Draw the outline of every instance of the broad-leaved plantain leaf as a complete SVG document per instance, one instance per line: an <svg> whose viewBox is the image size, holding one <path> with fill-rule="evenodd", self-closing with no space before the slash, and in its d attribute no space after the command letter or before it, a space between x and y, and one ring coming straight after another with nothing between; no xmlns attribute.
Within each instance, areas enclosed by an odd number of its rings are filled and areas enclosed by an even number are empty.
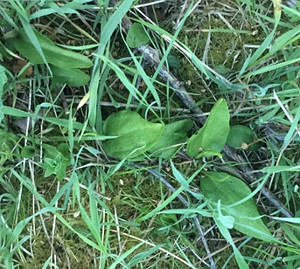
<svg viewBox="0 0 300 269"><path fill-rule="evenodd" d="M53 75L53 82L54 84L65 83L71 86L77 87L85 85L89 82L90 78L87 74L76 68L74 69L65 69L58 67L52 65L51 68Z"/></svg>
<svg viewBox="0 0 300 269"><path fill-rule="evenodd" d="M184 120L178 121L165 125L165 127L162 135L159 141L149 150L149 151L154 154L151 155L155 157L160 157L164 159L170 159L177 151L180 147L181 146L175 146L175 145L186 142L187 138L187 132L192 128L193 124L191 120L187 119Z"/></svg>
<svg viewBox="0 0 300 269"><path fill-rule="evenodd" d="M147 151L155 145L159 140L163 132L164 128L164 124L160 123L152 123L144 119L136 112L125 110L111 115L107 118L103 127L103 131L104 135L111 136L119 136L113 139L107 140L103 142L103 147L105 151L108 155L115 156L119 158L127 157L132 158L137 156Z"/></svg>
<svg viewBox="0 0 300 269"><path fill-rule="evenodd" d="M247 235L266 241L273 241L272 236L260 217L260 215L257 209L254 199L251 197L243 202L237 203L251 194L251 191L245 183L241 180L226 173L220 172L207 172L205 177L201 179L200 183L203 195L214 203L212 204L217 210L217 204L220 199L222 207L222 214L225 216L229 216L234 218L233 228ZM233 206L229 206L235 204L236 202L237 204Z"/></svg>
<svg viewBox="0 0 300 269"><path fill-rule="evenodd" d="M230 132L227 139L227 144L232 147L234 148L247 150L255 150L259 148L259 143L255 143L256 139L257 140L255 132L253 130L246 126L240 125L235 125L230 127Z"/></svg>
<svg viewBox="0 0 300 269"><path fill-rule="evenodd" d="M147 43L149 40L149 38L143 27L140 23L133 23L129 29L126 39L126 43L127 42L129 47L131 48L135 48L142 45Z"/></svg>
<svg viewBox="0 0 300 269"><path fill-rule="evenodd" d="M38 40L46 58L47 62L58 67L66 69L71 68L87 68L92 66L92 61L87 57L81 54L65 49L61 48L57 46L47 37L39 32L35 31L35 34ZM18 52L35 64L43 64L44 62L42 58L30 41L26 34L24 29L20 29L19 38L15 39L14 44L15 47Z"/></svg>
<svg viewBox="0 0 300 269"><path fill-rule="evenodd" d="M203 127L199 130L197 134L193 135L188 141L187 150L187 154L191 157L199 158L203 157L207 157L216 155L221 157L220 153L226 143L227 137L230 131L229 120L230 120L228 107L225 99L220 99L213 107L207 120Z"/></svg>

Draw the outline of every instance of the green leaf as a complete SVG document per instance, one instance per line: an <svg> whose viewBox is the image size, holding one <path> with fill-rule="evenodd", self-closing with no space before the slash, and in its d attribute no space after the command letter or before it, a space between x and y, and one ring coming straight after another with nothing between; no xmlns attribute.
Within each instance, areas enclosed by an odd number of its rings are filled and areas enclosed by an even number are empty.
<svg viewBox="0 0 300 269"><path fill-rule="evenodd" d="M92 61L87 57L81 54L68 50L61 48L57 46L47 37L36 31L35 30L35 34L37 38L45 56L47 62L58 67L66 69L71 68L87 68L92 66ZM14 45L17 51L30 60L33 64L43 64L44 62L42 58L35 48L23 29L20 29L20 36L15 40Z"/></svg>
<svg viewBox="0 0 300 269"><path fill-rule="evenodd" d="M36 153L36 148L33 146L26 146L22 148L21 152L21 156L25 158L32 158Z"/></svg>
<svg viewBox="0 0 300 269"><path fill-rule="evenodd" d="M258 148L259 147L259 143L255 143L256 139L257 140L255 132L253 130L246 126L240 125L235 125L230 127L230 132L227 139L227 144L232 147L234 148L247 150L254 150Z"/></svg>
<svg viewBox="0 0 300 269"><path fill-rule="evenodd" d="M56 160L51 159L49 158L45 158L45 162L42 164L41 165L45 170L44 176L47 177L56 172L55 171L55 170L58 164L57 164Z"/></svg>
<svg viewBox="0 0 300 269"><path fill-rule="evenodd" d="M71 86L77 87L85 85L89 82L90 78L89 75L88 75L76 68L74 69L65 69L57 67L52 65L51 69L53 73L53 82L54 84L65 83Z"/></svg>
<svg viewBox="0 0 300 269"><path fill-rule="evenodd" d="M260 217L260 215L257 209L254 199L251 197L240 204L240 201L251 195L251 191L245 183L241 180L228 174L221 172L205 172L206 177L201 179L201 186L202 192L205 197L213 202L212 206L217 210L217 204L220 199L222 207L222 214L225 216L234 218L233 227L237 230L245 234L268 242L273 241L272 236Z"/></svg>
<svg viewBox="0 0 300 269"><path fill-rule="evenodd" d="M126 158L130 153L130 158L135 157L145 152L157 143L161 136L163 132L164 128L164 124L160 123L152 123L145 120L137 113L127 110L126 110L110 115L106 120L103 129L104 134L110 136L119 136L113 139L107 140L103 142L103 147L105 151L108 155L115 156L119 158Z"/></svg>
<svg viewBox="0 0 300 269"><path fill-rule="evenodd" d="M162 135L159 141L158 141L149 151L154 154L151 155L155 157L160 157L164 159L170 159L177 151L180 147L180 145L178 146L174 146L181 143L184 143L187 139L187 132L192 128L193 124L191 120L187 119L179 121L175 122L165 125L165 127Z"/></svg>
<svg viewBox="0 0 300 269"><path fill-rule="evenodd" d="M233 228L235 219L231 216L223 216L223 215L219 218L222 223L226 228L231 229Z"/></svg>
<svg viewBox="0 0 300 269"><path fill-rule="evenodd" d="M47 158L54 159L58 156L60 152L59 153L58 147L53 146L48 144L44 144L42 145L45 152L45 157Z"/></svg>
<svg viewBox="0 0 300 269"><path fill-rule="evenodd" d="M174 71L177 75L179 72L180 67L180 63L177 57L171 54L170 53L167 57L167 61L168 65L171 70L175 70Z"/></svg>
<svg viewBox="0 0 300 269"><path fill-rule="evenodd" d="M147 43L149 40L149 38L142 25L138 23L133 23L130 28L127 35L126 40L127 43L130 48L135 48L142 45Z"/></svg>
<svg viewBox="0 0 300 269"><path fill-rule="evenodd" d="M53 145L43 144L43 148L45 149L45 159L44 163L39 164L45 169L45 172L44 176L47 177L51 175L52 174L56 174L57 178L61 181L66 175L66 171L67 167L71 164L71 159L67 144L61 144L57 147L51 146Z"/></svg>
<svg viewBox="0 0 300 269"><path fill-rule="evenodd" d="M225 144L230 130L229 121L230 120L228 107L225 99L220 99L213 107L209 116L206 122L203 127L199 130L197 134L193 135L188 141L187 150L187 154L191 157L199 158L203 157L216 156L214 155L221 156L219 153L221 152Z"/></svg>

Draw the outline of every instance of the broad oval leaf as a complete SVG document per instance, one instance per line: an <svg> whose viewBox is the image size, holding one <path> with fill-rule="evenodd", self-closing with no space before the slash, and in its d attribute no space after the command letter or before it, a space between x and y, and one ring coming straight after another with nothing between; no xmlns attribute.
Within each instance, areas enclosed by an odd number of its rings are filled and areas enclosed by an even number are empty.
<svg viewBox="0 0 300 269"><path fill-rule="evenodd" d="M68 50L61 48L57 46L47 37L36 31L34 31L37 38L44 53L47 62L58 67L66 69L71 68L87 68L92 66L92 61L87 57L81 54ZM44 62L42 58L29 39L24 29L20 29L19 36L14 42L14 45L17 51L30 60L33 64L43 64Z"/></svg>
<svg viewBox="0 0 300 269"><path fill-rule="evenodd" d="M155 157L160 157L164 159L170 159L177 151L180 147L181 146L175 146L175 145L186 142L187 138L187 132L190 131L193 125L192 121L188 119L178 121L165 125L165 127L162 135L160 139L150 150L150 152L154 154L151 155Z"/></svg>
<svg viewBox="0 0 300 269"><path fill-rule="evenodd" d="M130 48L135 48L142 45L147 43L149 40L149 38L143 27L140 23L133 23L130 28L127 35L126 40L127 43Z"/></svg>
<svg viewBox="0 0 300 269"><path fill-rule="evenodd" d="M257 140L255 132L253 130L246 126L240 125L235 125L230 127L230 132L227 139L227 144L233 148L249 150L254 150L258 148L259 144L254 142Z"/></svg>
<svg viewBox="0 0 300 269"><path fill-rule="evenodd" d="M157 143L161 136L163 132L164 128L164 124L160 123L152 123L144 119L136 112L125 110L111 115L107 118L103 127L103 131L104 135L111 136L119 136L113 139L107 140L103 142L103 147L105 151L108 155L115 156L119 158L123 158L127 157L132 158L137 156L147 151Z"/></svg>
<svg viewBox="0 0 300 269"><path fill-rule="evenodd" d="M35 147L33 146L26 146L22 148L21 152L21 156L24 158L31 158L35 155L37 151Z"/></svg>
<svg viewBox="0 0 300 269"><path fill-rule="evenodd" d="M167 57L167 62L170 69L170 70L174 71L174 73L178 74L179 72L180 67L180 63L177 57L171 54L170 53Z"/></svg>
<svg viewBox="0 0 300 269"><path fill-rule="evenodd" d="M187 154L191 157L199 158L203 157L207 157L216 155L220 156L219 152L220 153L226 143L227 139L230 129L229 123L230 117L228 108L227 103L225 99L220 99L213 107L209 116L206 122L203 127L199 130L197 134L193 135L188 141L187 150Z"/></svg>
<svg viewBox="0 0 300 269"><path fill-rule="evenodd" d="M217 210L217 202L220 200L224 210L224 214L234 217L235 220L233 226L237 230L247 235L266 241L273 241L272 236L260 217L260 215L258 211L254 200L252 197L242 203L233 206L229 206L234 204L251 195L251 191L245 183L241 180L226 173L220 172L207 172L205 177L201 179L200 183L203 195L208 199L209 199L216 204L212 204Z"/></svg>
<svg viewBox="0 0 300 269"><path fill-rule="evenodd" d="M53 82L54 84L65 83L71 86L78 87L85 85L89 82L90 78L90 76L78 69L77 68L73 69L65 69L55 66L52 65L51 68L53 75Z"/></svg>

